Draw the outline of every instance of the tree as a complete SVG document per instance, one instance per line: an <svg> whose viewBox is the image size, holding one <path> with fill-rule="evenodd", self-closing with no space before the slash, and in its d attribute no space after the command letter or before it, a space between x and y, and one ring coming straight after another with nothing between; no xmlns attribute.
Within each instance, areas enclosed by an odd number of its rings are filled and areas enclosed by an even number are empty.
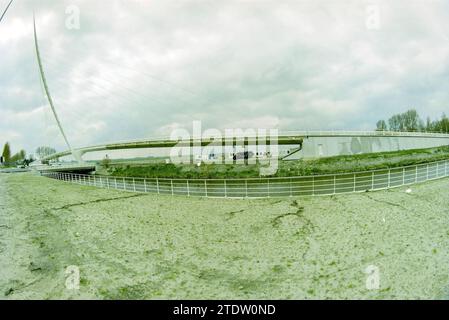
<svg viewBox="0 0 449 320"><path fill-rule="evenodd" d="M440 127L441 131L445 133L449 133L449 119L443 112L442 118L440 122Z"/></svg>
<svg viewBox="0 0 449 320"><path fill-rule="evenodd" d="M431 117L427 117L426 121L425 130L426 131L433 131L433 123L430 118Z"/></svg>
<svg viewBox="0 0 449 320"><path fill-rule="evenodd" d="M400 115L393 115L388 121L389 127L391 131L401 131L403 128L403 126Z"/></svg>
<svg viewBox="0 0 449 320"><path fill-rule="evenodd" d="M411 109L400 115L402 126L402 130L409 131L418 131L420 126L421 121L419 116L416 110L415 109Z"/></svg>
<svg viewBox="0 0 449 320"><path fill-rule="evenodd" d="M26 158L26 154L25 150L22 150L12 156L10 160L10 162L15 163L19 161L21 161L25 159Z"/></svg>
<svg viewBox="0 0 449 320"><path fill-rule="evenodd" d="M385 120L379 120L376 125L376 130L379 131L384 131L388 129Z"/></svg>
<svg viewBox="0 0 449 320"><path fill-rule="evenodd" d="M56 151L54 148L46 146L41 146L36 149L35 153L39 159L41 159L51 155L57 152Z"/></svg>
<svg viewBox="0 0 449 320"><path fill-rule="evenodd" d="M388 121L389 129L392 131L418 131L422 130L424 126L423 122L415 109L411 109L403 113L396 114L389 118ZM386 126L385 121L381 120L377 122L377 130L380 130L379 127Z"/></svg>
<svg viewBox="0 0 449 320"><path fill-rule="evenodd" d="M388 119L389 130L394 131L421 131L434 132L449 133L449 118L443 113L440 120L433 120L429 117L427 117L425 122L422 120L415 109L411 109L403 113L394 115ZM386 127L385 121L380 120L376 123L377 131L381 130Z"/></svg>
<svg viewBox="0 0 449 320"><path fill-rule="evenodd" d="M9 163L11 159L11 151L9 142L6 142L3 149L2 156L3 158L5 163Z"/></svg>
<svg viewBox="0 0 449 320"><path fill-rule="evenodd" d="M108 169L110 165L110 161L111 162L107 154L103 159L101 163L104 168Z"/></svg>

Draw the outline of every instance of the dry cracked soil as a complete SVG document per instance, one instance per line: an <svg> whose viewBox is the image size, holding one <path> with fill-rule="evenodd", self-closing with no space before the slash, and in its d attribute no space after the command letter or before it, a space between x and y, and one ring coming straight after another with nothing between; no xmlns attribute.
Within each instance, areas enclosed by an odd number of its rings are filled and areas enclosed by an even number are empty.
<svg viewBox="0 0 449 320"><path fill-rule="evenodd" d="M228 299L446 299L449 295L449 179L444 179L413 186L409 194L403 188L374 192L322 197L303 197L242 200L191 198L129 193L70 184L28 173L0 174L0 298L8 299ZM68 282L73 266L79 270L79 288L69 287ZM371 276L366 269L378 269L379 287L366 286Z"/></svg>

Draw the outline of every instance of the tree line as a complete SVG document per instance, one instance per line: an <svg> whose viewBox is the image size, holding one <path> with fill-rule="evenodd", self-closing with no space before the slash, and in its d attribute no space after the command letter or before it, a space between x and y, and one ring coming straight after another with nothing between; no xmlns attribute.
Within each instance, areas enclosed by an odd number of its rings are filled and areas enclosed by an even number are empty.
<svg viewBox="0 0 449 320"><path fill-rule="evenodd" d="M9 142L6 142L3 148L3 150L1 156L1 162L5 164L6 165L18 164L19 162L23 162L26 158L26 153L23 149L18 152L14 154L12 154L11 148Z"/></svg>
<svg viewBox="0 0 449 320"><path fill-rule="evenodd" d="M449 133L449 118L443 113L440 119L435 120L431 120L428 116L424 122L415 109L411 109L403 113L396 114L391 117L386 121L382 120L377 121L376 126L376 131L396 131L419 132L434 132Z"/></svg>
<svg viewBox="0 0 449 320"><path fill-rule="evenodd" d="M10 143L6 142L3 149L1 156L1 163L6 166L19 165L28 165L35 160L33 155L30 155L27 157L26 151L22 149L18 153L12 154ZM39 159L41 159L57 152L54 148L46 146L41 146L36 149L35 154Z"/></svg>

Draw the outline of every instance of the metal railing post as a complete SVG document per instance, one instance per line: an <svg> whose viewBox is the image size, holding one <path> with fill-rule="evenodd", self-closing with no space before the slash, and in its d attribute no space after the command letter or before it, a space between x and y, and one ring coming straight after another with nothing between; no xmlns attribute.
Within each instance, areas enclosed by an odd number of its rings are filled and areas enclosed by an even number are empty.
<svg viewBox="0 0 449 320"><path fill-rule="evenodd" d="M245 180L245 196L247 199L248 195L248 182L246 178Z"/></svg>
<svg viewBox="0 0 449 320"><path fill-rule="evenodd" d="M187 186L187 195L190 196L190 193L189 180L186 180L187 184L186 182Z"/></svg>
<svg viewBox="0 0 449 320"><path fill-rule="evenodd" d="M174 189L173 185L173 181L171 178L170 182L171 180L171 191L173 197L174 194Z"/></svg>
<svg viewBox="0 0 449 320"><path fill-rule="evenodd" d="M315 176L312 176L312 194L314 197L315 193Z"/></svg>
<svg viewBox="0 0 449 320"><path fill-rule="evenodd" d="M135 178L133 178L133 191L136 192L136 189Z"/></svg>
<svg viewBox="0 0 449 320"><path fill-rule="evenodd" d="M227 187L226 180L224 180L224 186L225 194L225 198L227 198Z"/></svg>
<svg viewBox="0 0 449 320"><path fill-rule="evenodd" d="M123 190L126 190L126 186L125 179L123 176Z"/></svg>
<svg viewBox="0 0 449 320"><path fill-rule="evenodd" d="M418 179L418 165L416 165L415 168L415 183L417 183Z"/></svg>
<svg viewBox="0 0 449 320"><path fill-rule="evenodd" d="M405 166L403 169L403 181L402 185L405 185Z"/></svg>
<svg viewBox="0 0 449 320"><path fill-rule="evenodd" d="M391 169L388 169L388 188L390 188L391 184L391 180L390 182L391 178Z"/></svg>
<svg viewBox="0 0 449 320"><path fill-rule="evenodd" d="M374 190L374 172L373 170L372 175L371 190Z"/></svg>
<svg viewBox="0 0 449 320"><path fill-rule="evenodd" d="M293 195L293 185L292 178L290 178L290 197L294 196Z"/></svg>
<svg viewBox="0 0 449 320"><path fill-rule="evenodd" d="M207 182L206 178L204 181L205 195L207 197L208 197Z"/></svg>
<svg viewBox="0 0 449 320"><path fill-rule="evenodd" d="M109 178L110 177L106 177L107 189L110 189Z"/></svg>
<svg viewBox="0 0 449 320"><path fill-rule="evenodd" d="M354 172L353 179L353 190L355 193L356 189L356 175Z"/></svg>
<svg viewBox="0 0 449 320"><path fill-rule="evenodd" d="M333 193L335 196L336 192L336 175L334 175L333 178Z"/></svg>
<svg viewBox="0 0 449 320"><path fill-rule="evenodd" d="M426 166L426 182L429 178L429 167L427 163Z"/></svg>
<svg viewBox="0 0 449 320"><path fill-rule="evenodd" d="M160 179L156 178L157 192L159 195L160 193L159 180Z"/></svg>
<svg viewBox="0 0 449 320"><path fill-rule="evenodd" d="M147 193L147 189L146 178L144 178L144 192Z"/></svg>

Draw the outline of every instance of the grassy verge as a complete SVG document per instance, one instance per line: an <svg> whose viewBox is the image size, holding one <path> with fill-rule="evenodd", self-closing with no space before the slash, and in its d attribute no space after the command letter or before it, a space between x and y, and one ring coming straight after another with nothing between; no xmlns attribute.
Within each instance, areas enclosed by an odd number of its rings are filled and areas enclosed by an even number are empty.
<svg viewBox="0 0 449 320"><path fill-rule="evenodd" d="M274 176L281 177L350 172L390 168L398 167L442 160L449 159L449 146L435 148L397 151L393 152L338 156L311 160L301 160L279 161L278 171ZM141 177L152 178L160 177L169 178L242 178L258 177L260 170L260 164L243 165L229 164L204 164L199 167L195 165L178 165L162 163L149 163L144 165L137 163L115 164L107 170L101 170L100 174L110 174L116 176Z"/></svg>

